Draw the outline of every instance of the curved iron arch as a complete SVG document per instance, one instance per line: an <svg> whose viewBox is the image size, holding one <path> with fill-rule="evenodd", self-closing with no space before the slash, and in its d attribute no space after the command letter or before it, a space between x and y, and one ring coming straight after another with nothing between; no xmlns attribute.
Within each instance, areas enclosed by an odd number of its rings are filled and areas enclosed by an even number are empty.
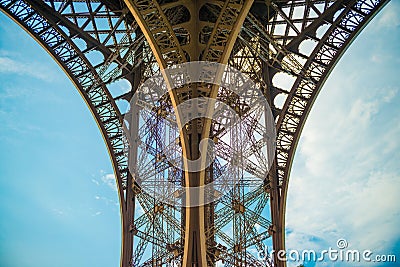
<svg viewBox="0 0 400 267"><path fill-rule="evenodd" d="M126 230L133 221L133 216L127 211L132 209L132 203L128 186L128 160L122 126L123 115L117 106L116 101L122 99L129 101L133 90L121 95L113 96L106 86L120 79L125 79L134 87L138 84L141 74L152 71L143 67L139 64L147 57L141 36L136 24L127 10L110 1L108 7L100 1L88 1L50 2L30 0L14 0L10 1L0 1L0 9L22 28L48 52L70 79L84 100L95 120L106 145L115 175L120 205L122 229ZM96 16L108 20L108 25L103 23L103 29L97 29L95 25ZM90 23L94 25L93 31L83 31L80 27L83 23ZM93 51L97 51L102 57L100 61L91 55ZM74 4L80 5L79 11L74 9ZM112 63L116 63L117 67L112 67ZM123 249L127 249L123 242ZM93 11L97 12L93 16Z"/></svg>
<svg viewBox="0 0 400 267"><path fill-rule="evenodd" d="M310 31L306 32L302 37L288 44L288 50L298 53L300 42L310 38L318 41L318 43L308 58L307 62L304 64L302 72L312 74L310 80L306 77L298 76L292 88L282 109L284 116L280 116L277 123L278 131L277 164L284 170L284 174L278 172L278 178L282 183L282 201L280 209L282 216L282 225L285 226L286 204L289 178L294 156L301 133L312 107L317 97L329 75L345 52L358 35L373 18L389 1L383 1L365 0L363 1L350 1L345 5L338 5L338 9L333 16L330 14L325 20L330 24L329 28L321 38L316 38L316 26L310 25ZM299 118L298 124L289 126L293 118ZM290 140L291 134L294 140L285 144L284 139ZM287 153L287 158L282 155ZM284 241L284 231L283 233L283 243Z"/></svg>
<svg viewBox="0 0 400 267"><path fill-rule="evenodd" d="M291 167L302 129L313 104L330 73L347 49L362 30L372 19L389 1L369 0L349 0L345 1L314 1L323 7L323 11L315 18L306 19L307 15L302 18L303 28L290 37L287 30L294 27L292 21L293 11L297 6L302 6L307 10L315 9L314 3L307 1L282 1L272 8L272 15L263 18L258 10L248 15L239 39L236 43L237 47L244 46L251 47L250 38L257 33L265 39L266 45L273 44L278 51L272 58L267 55L268 47L248 52L247 59L251 58L252 62L258 66L258 72L255 67L249 75L260 84L269 98L276 119L277 135L277 140L275 167L271 170L268 181L271 188L271 205L275 205L275 209L271 207L273 227L277 234L273 236L274 245L279 248L284 249L285 232L284 234L287 191ZM274 75L281 72L296 78L291 88L285 89L274 86L273 81ZM315 42L315 46L308 55L303 54L299 49L300 44L308 39ZM274 27L280 24L286 24L286 30L282 37L274 37ZM283 94L286 98L282 107L278 107L273 104L275 99L279 94ZM245 73L250 71L243 69L232 57L230 63ZM324 25L328 26L323 32L322 36L317 36L317 30ZM288 16L281 14L279 9L291 9ZM304 59L304 63L300 63L300 59ZM267 10L272 7L263 7Z"/></svg>
<svg viewBox="0 0 400 267"><path fill-rule="evenodd" d="M277 234L273 235L274 246L284 249L284 230L286 197L291 165L299 138L306 119L317 96L329 74L351 43L366 25L388 1L383 0L301 1L280 1L266 8L272 10L267 18L263 4L254 3L264 8L251 10L243 25L239 38L233 50L248 47L247 60L251 59L254 64L258 64L258 70L241 69L240 60L231 55L230 64L246 72L251 73L252 78L259 82L272 103L278 94L286 94L286 101L282 108L274 107L278 132L277 145L276 166L269 176L272 216L272 222ZM128 212L129 193L127 159L121 127L122 115L116 104L116 100L121 99L129 100L133 91L114 97L107 88L107 85L119 79L127 79L134 89L143 77L148 76L154 71L148 63L145 70L141 61L153 62L149 48L147 54L143 52L146 48L140 35L135 22L125 6L121 5L119 1L75 1L1 0L0 9L30 34L58 63L75 85L94 116L108 149L118 184L122 221L126 232L133 219L133 214ZM291 37L288 31L295 29L293 15L293 10L298 6L304 6L308 12L318 10L315 5L324 5L317 17L312 18L305 14L302 20L303 26ZM261 50L252 50L250 42L254 32L266 40L267 45L273 44L280 49L272 58ZM277 72L285 72L297 78L290 90L274 87L272 80ZM97 15L102 16L111 21L108 29L102 32L97 29L90 31L81 30L79 23L94 23ZM317 44L310 55L303 55L298 46L305 40L314 40ZM87 55L94 50L98 51L105 57L99 64L93 65ZM280 37L274 36L274 29L281 24L286 24L285 33ZM326 23L329 27L321 37L317 36L317 29ZM83 4L87 12L73 9L73 3ZM133 251L123 247L123 257ZM117 36L123 33L132 45ZM79 46L77 39L82 39L85 43L84 47ZM110 63L116 63L118 67L109 70ZM306 63L299 63L296 58L304 58ZM285 8L290 9L289 15L281 11ZM122 258L123 263L129 261ZM268 51L268 45L263 51ZM101 34L106 36L103 40ZM71 9L69 14L66 9Z"/></svg>

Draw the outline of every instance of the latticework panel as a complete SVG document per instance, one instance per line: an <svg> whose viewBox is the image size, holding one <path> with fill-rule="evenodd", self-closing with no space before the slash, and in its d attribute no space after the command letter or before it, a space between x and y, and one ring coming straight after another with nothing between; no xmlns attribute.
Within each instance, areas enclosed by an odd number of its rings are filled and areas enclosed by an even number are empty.
<svg viewBox="0 0 400 267"><path fill-rule="evenodd" d="M265 261L256 258L268 247L284 249L284 216L289 173L300 133L312 106L325 80L341 56L360 31L388 1L384 0L335 0L218 1L200 1L196 7L193 1L125 1L127 5L121 1L76 1L0 0L0 8L29 33L49 52L75 84L96 119L108 148L115 171L121 205L124 236L122 266L181 266L184 252L184 212L179 208L157 201L129 179L128 156L122 127L124 112L122 101L130 101L138 85L161 69L183 62L202 60L227 63L249 76L269 101L274 115L277 133L275 162L268 176L260 158L248 163L246 173L266 179L264 185L250 190L244 179L230 192L206 209L210 219L205 230L208 265L223 261L225 266L263 266L273 264L267 256ZM143 115L144 128L140 129L149 144L159 144L152 149L154 175L162 173L178 183L182 181L183 175L158 158L165 136L166 127L162 116ZM196 96L210 96L226 102L230 98L230 105L240 111L241 103L226 88L210 87L195 93L186 89L166 99L162 110L170 112L173 105ZM114 92L112 84L125 79L131 86L123 92ZM230 148L221 143L217 146L220 159L229 158ZM227 170L222 162L215 162L211 171L217 175ZM219 131L217 124L210 124L210 134L217 138ZM254 139L249 151L257 150L262 144ZM193 21L193 9L198 13L198 21ZM255 122L253 131L262 131ZM278 267L285 263L275 262Z"/></svg>

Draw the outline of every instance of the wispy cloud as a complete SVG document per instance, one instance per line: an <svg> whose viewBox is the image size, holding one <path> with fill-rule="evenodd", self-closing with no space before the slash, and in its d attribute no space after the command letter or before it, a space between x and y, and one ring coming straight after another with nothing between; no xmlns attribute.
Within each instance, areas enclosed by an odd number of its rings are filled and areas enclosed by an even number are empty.
<svg viewBox="0 0 400 267"><path fill-rule="evenodd" d="M103 170L100 170L100 176L94 175L91 176L94 177L90 180L98 187L99 192L94 196L95 199L100 201L106 204L106 205L119 206L118 198L114 198L117 194L117 187L116 183L115 176L114 174L110 174Z"/></svg>
<svg viewBox="0 0 400 267"><path fill-rule="evenodd" d="M101 177L101 181L114 191L117 191L117 188L115 176L114 174L109 174L103 173L103 175Z"/></svg>
<svg viewBox="0 0 400 267"><path fill-rule="evenodd" d="M51 210L53 211L52 212L58 216L62 216L66 214L67 213L63 210L56 208L55 208Z"/></svg>
<svg viewBox="0 0 400 267"><path fill-rule="evenodd" d="M382 10L382 14L379 17L375 24L377 28L392 28L400 26L400 4L396 1L391 1L386 8Z"/></svg>
<svg viewBox="0 0 400 267"><path fill-rule="evenodd" d="M38 62L25 62L14 59L7 56L0 56L0 73L6 73L20 75L28 75L41 80L46 81L52 81L57 77L56 73L47 66L42 63Z"/></svg>
<svg viewBox="0 0 400 267"><path fill-rule="evenodd" d="M100 200L104 201L107 205L110 205L119 206L119 202L109 198L102 196L96 195L95 198L96 200Z"/></svg>
<svg viewBox="0 0 400 267"><path fill-rule="evenodd" d="M400 175L398 167L400 143L398 142L400 135L400 114L388 110L391 103L399 98L397 88L364 88L349 76L335 83L336 88L345 87L353 89L347 97L343 97L343 90L336 90L332 87L323 89L330 91L329 98L326 94L320 100L325 105L316 105L303 132L295 164L296 171L292 174L289 186L287 213L287 248L306 249L325 249L336 246L336 240L345 237L353 249L368 249L384 252L394 246L400 236L398 206L400 199Z"/></svg>

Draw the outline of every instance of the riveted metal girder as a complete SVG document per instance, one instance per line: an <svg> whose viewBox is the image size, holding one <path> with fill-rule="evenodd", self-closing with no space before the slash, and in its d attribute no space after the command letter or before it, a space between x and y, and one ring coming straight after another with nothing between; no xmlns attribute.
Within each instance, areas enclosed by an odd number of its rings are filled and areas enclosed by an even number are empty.
<svg viewBox="0 0 400 267"><path fill-rule="evenodd" d="M229 57L242 24L252 4L252 1L214 1L210 3L206 1L185 1L161 2L150 0L133 1L127 0L126 3L139 25L150 46L161 69L181 63L193 60L204 60L222 63L226 63ZM207 266L214 263L208 254L210 250L210 244L207 239L212 239L214 235L206 236L207 229L212 227L213 222L209 220L210 207L201 206L194 208L185 208L184 213L183 229L185 234L183 244L182 266ZM197 121L191 123L192 133L184 131L180 134L181 145L184 158L193 159L198 157L197 147L201 139L208 138L210 133L211 120L203 119L202 128L198 128ZM170 91L171 104L174 108L187 99L191 99L198 96L217 97L218 87L214 87L210 91L203 88L188 86L186 90ZM206 181L206 172L192 173L186 171L184 179L187 187L204 185ZM213 17L209 17L208 9L213 9ZM200 140L197 133L202 133Z"/></svg>
<svg viewBox="0 0 400 267"><path fill-rule="evenodd" d="M231 64L246 72L266 90L266 94L270 97L277 125L277 143L275 168L270 172L271 198L271 212L273 227L273 241L275 251L284 248L285 203L287 194L288 181L291 165L298 140L303 126L314 101L325 80L341 56L352 41L363 28L371 19L388 1L363 0L365 1L267 1L263 3L256 2L245 22L236 45L243 48L247 48L246 55L237 56L232 59ZM291 86L286 88L274 83L273 79L276 74L284 74L288 78L292 77L296 79ZM276 99L283 96L285 100L282 105L277 104ZM278 266L282 263L275 259Z"/></svg>
<svg viewBox="0 0 400 267"><path fill-rule="evenodd" d="M229 1L115 0L110 1L78 0L0 0L0 9L20 25L47 50L71 79L86 102L100 128L110 154L119 190L123 230L121 266L215 266L216 262L223 262L225 266L286 266L282 262L268 254L265 246L272 247L276 251L284 248L285 203L291 165L302 128L321 87L340 57L362 29L388 1L384 0L321 0ZM256 157L248 161L245 172L254 176L265 178L265 185L249 190L246 178L233 190L215 203L196 210L186 210L161 203L141 189L128 174L128 157L137 157L142 178L165 174L176 183L184 181L185 174L176 170L160 156L166 137L167 122L163 118L141 113L140 121L145 123L137 135L142 138L153 161L142 163L143 154L128 155L122 128L122 117L125 111L119 109L118 102L130 100L137 87L147 78L167 67L180 63L198 60L226 63L249 76L264 93L273 110L277 130L276 157L272 170L265 177L262 160ZM188 86L174 93L164 102L162 115L183 101L201 96L209 96L228 103L239 110L243 104L224 88L195 86ZM208 173L216 176L228 171L222 160L228 160L233 149L220 140L216 145L219 161L214 162ZM200 139L209 136L217 140L221 130L218 125L205 120L195 132L203 134L195 141L180 140L184 147L194 148ZM112 92L113 83L127 80L131 87L122 93ZM251 139L246 156L264 145L258 141ZM247 128L262 134L263 128L250 120ZM289 87L275 81L278 75L292 81ZM190 232L202 230L194 239ZM256 258L266 252L265 259Z"/></svg>

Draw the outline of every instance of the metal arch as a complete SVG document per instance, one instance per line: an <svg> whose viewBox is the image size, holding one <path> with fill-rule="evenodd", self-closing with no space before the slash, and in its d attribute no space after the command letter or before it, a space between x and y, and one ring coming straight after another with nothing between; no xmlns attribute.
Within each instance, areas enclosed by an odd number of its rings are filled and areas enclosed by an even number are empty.
<svg viewBox="0 0 400 267"><path fill-rule="evenodd" d="M132 190L125 190L129 186L127 157L124 137L122 133L122 115L116 103L118 99L129 99L129 93L126 95L112 96L106 85L125 77L134 87L138 82L137 68L133 63L140 63L141 54L137 56L136 51L143 41L135 35L136 26L127 9L111 10L99 1L80 2L80 11L74 10L75 1L2 0L0 4L0 9L18 24L36 40L53 58L60 66L76 87L89 108L99 128L107 148L114 169L120 202L122 229L128 229L133 220L132 214L126 211L132 209L134 202L129 200ZM99 63L94 64L88 55L94 50L98 51L103 57ZM107 20L109 28L101 29L96 28L96 21L99 18ZM122 250L130 249L123 240ZM92 30L85 30L85 27L90 24ZM116 63L117 67L113 68L110 63ZM84 43L78 44L78 38Z"/></svg>
<svg viewBox="0 0 400 267"><path fill-rule="evenodd" d="M235 45L237 51L241 49L245 54L231 55L230 64L245 72L264 89L265 94L273 105L276 95L281 94L286 95L286 100L282 108L272 105L277 125L277 145L275 167L271 170L268 181L271 195L271 209L274 251L284 249L284 239L285 209L289 174L297 143L303 126L314 101L325 80L341 56L357 35L373 17L388 1L384 0L306 1L280 1L260 3L256 2L243 25L239 38ZM279 88L273 84L273 76L280 71L296 78L292 88ZM316 44L311 53L306 55L299 51L299 45L305 40L313 40ZM317 31L325 23L328 27L322 35L317 37ZM279 266L286 264L275 259L275 263Z"/></svg>
<svg viewBox="0 0 400 267"><path fill-rule="evenodd" d="M132 92L114 98L107 89L107 84L121 78L127 78L135 88L143 78L152 74L156 58L161 68L191 59L222 60L248 74L263 90L272 105L277 94L283 94L287 97L283 107L274 107L278 132L276 165L269 175L264 186L244 195L242 204L232 204L236 200L232 194L219 201L223 208L208 211L215 215L211 226L207 228L207 235L214 235L226 244L228 248L215 247L207 248L207 263L217 258L209 259L209 250L219 251L226 260L226 266L237 266L243 259L253 266L265 266L251 255L236 257L252 245L261 252L264 239L272 236L274 250L284 249L285 202L291 165L302 128L321 87L338 60L360 31L389 0L297 0L255 1L247 16L231 11L242 6L243 1L213 1L207 8L211 18L199 20L201 35L191 36L191 22L170 14L176 11L185 12L184 8L197 10L203 6L192 6L194 1L159 1L143 0L126 2L138 4L130 7L142 29L154 53L155 59L148 53L146 60L144 51L150 50L144 41L132 33L136 30L135 20L120 1L76 1L0 0L0 8L29 33L50 53L71 79L85 100L95 118L107 145L114 168L119 189L123 230L123 247L121 263L124 267L131 261L138 265L148 243L167 248L165 252L156 251L155 257L144 262L139 266L153 266L154 260L165 262L175 258L174 253L182 253L178 243L164 244L165 240L175 240L162 230L163 220L168 221L168 225L177 236L184 235L183 226L173 216L173 208L159 206L127 177L127 156L124 152L124 142L120 127L122 118L114 100L131 98ZM245 239L241 244L236 243L243 235L232 238L224 233L223 227L243 216L249 220L243 225ZM297 78L291 89L279 88L273 84L272 79L277 72L284 72ZM314 40L317 44L309 55L304 55L298 46L305 40ZM92 49L100 51L105 59L99 64L93 65L87 55ZM106 31L95 27L98 16L108 18L112 23ZM145 211L144 215L134 218L134 196ZM261 213L270 199L272 220L263 217ZM135 256L131 259L134 235L140 238ZM77 2L86 5L86 11L74 10L73 4ZM317 28L326 23L329 27L321 36L317 35ZM238 37L235 43L227 32L236 29ZM85 47L81 49L75 41L79 38L85 41ZM106 69L113 62L119 66L111 70ZM221 153L229 153L229 148L219 147ZM286 264L275 259L275 266L284 266ZM159 237L147 233L151 231L160 231ZM256 223L264 228L261 232L254 228ZM117 34L125 34L127 40L119 39ZM221 165L212 171L224 171ZM234 16L238 16L243 20L237 20Z"/></svg>
<svg viewBox="0 0 400 267"><path fill-rule="evenodd" d="M285 50L281 55L277 54L278 62L271 64L270 76L265 81L269 86L273 98L280 93L286 94L287 98L283 108L275 108L277 118L278 116L277 126L281 133L293 133L303 114L303 109L308 103L299 101L301 100L305 101L312 100L311 96L317 95L316 93L321 87L325 79L333 68L337 61L352 41L365 25L379 10L387 1L373 1L369 0L358 1L355 0L351 1L329 1L331 2L323 13L307 27L302 30L297 36L291 38L287 37L281 39L287 44L281 47ZM287 90L273 86L272 81L273 75L282 71L296 77L296 81L290 90ZM310 55L305 55L299 52L299 44L305 40L313 40L318 43ZM294 59L292 66L286 67L282 58L287 55L296 56L308 60L302 65ZM325 23L330 28L325 32L323 36L318 38L316 35L316 30ZM277 139L283 143L280 143L280 149L287 152L290 148L289 141L285 141L283 137ZM279 156L278 161L280 167L285 167L284 162L289 162L285 156ZM304 1L300 1L295 3L300 6L302 2L306 5ZM373 5L367 6L368 2L373 3ZM280 174L281 183L283 180ZM319 89L311 89L311 87L317 88ZM271 25L275 25L274 21Z"/></svg>
<svg viewBox="0 0 400 267"><path fill-rule="evenodd" d="M301 37L295 38L287 44L287 50L297 55L299 43L307 38L317 40L317 45L302 68L302 72L308 76L299 75L296 80L289 94L283 107L277 123L278 132L277 143L277 173L278 183L282 188L280 194L281 201L279 209L281 224L279 228L284 229L285 221L285 211L289 177L294 155L301 132L313 104L318 94L329 74L351 43L366 25L388 1L376 1L365 0L361 1L345 1L341 4L335 3L326 10L327 15L323 21L316 21L309 26L309 31L306 27ZM316 38L315 29L323 23L328 23L330 26L328 30L321 38ZM282 237L275 241L284 245L284 231L282 231Z"/></svg>
<svg viewBox="0 0 400 267"><path fill-rule="evenodd" d="M276 16L281 12L276 12L272 21L264 25L250 14L247 19L250 26L244 25L244 28L258 26L258 30L264 33L270 44L276 46L278 51L273 56L262 54L262 50L257 52L248 58L259 56L268 66L267 76L263 77L255 71L256 77L267 89L273 100L280 93L286 94L287 98L282 108L274 107L275 114L277 118L278 138L278 152L277 161L279 170L286 170L279 174L279 185L283 183L291 168L287 168L292 158L289 153L293 154L295 147L291 145L296 143L302 128L297 126L303 125L310 109L324 82L337 62L358 34L380 9L390 1L386 0L362 0L330 1L298 1L282 5L281 8L291 8L301 6L314 6L313 2L326 4L325 10L315 19L296 19L302 21L306 21L310 23L300 30L295 27L288 16L282 15L289 22L277 21ZM277 72L284 72L295 77L296 80L290 90L279 88L273 85L272 78ZM309 56L299 52L299 46L303 40L314 40L317 44ZM275 26L282 23L287 23L284 36L273 36ZM317 28L325 24L330 27L319 39L316 35ZM296 28L296 36L287 36L288 28ZM307 60L303 64L297 61L293 56ZM283 58L287 56L292 56L289 65ZM246 30L242 30L243 40ZM244 45L251 46L250 41ZM279 154L281 151L284 155Z"/></svg>
<svg viewBox="0 0 400 267"><path fill-rule="evenodd" d="M364 1L349 1L349 3L341 5L342 11L334 20L330 14L330 18L326 18L325 23L328 22L330 26L329 30L320 38L316 38L314 30L318 24L310 26L310 30L304 33L304 35L288 44L288 51L293 51L294 54L299 54L298 49L299 43L307 38L317 40L318 44L304 65L302 72L309 74L309 78L299 75L296 80L281 111L284 116L280 116L277 125L280 133L293 133L294 138L289 150L282 142L280 148L283 151L288 151L288 158L285 170L285 177L279 176L284 186L284 196L287 192L287 182L294 153L303 126L318 94L330 73L344 53L357 36L368 23L389 1L385 0L381 1ZM288 121L296 117L301 118L296 128L288 126ZM283 160L278 166L283 167ZM368 6L368 2L375 5ZM284 156L279 159L284 159Z"/></svg>
<svg viewBox="0 0 400 267"><path fill-rule="evenodd" d="M132 184L132 179L128 179L128 159L124 137L122 133L122 115L116 104L116 100L123 99L129 101L134 91L143 78L154 75L154 60L136 23L126 7L118 1L75 1L61 0L49 1L27 0L2 0L0 4L0 9L24 29L47 51L60 66L76 87L88 106L97 123L107 147L112 162L117 183L120 203L122 231L121 265L128 266L133 254L133 239L134 235L149 243L148 234L134 230L134 223L135 199L151 213L151 199L136 186ZM106 86L120 79L127 79L131 84L133 89L123 95L112 95ZM100 52L103 57L99 63L93 63L89 53L95 50ZM152 221L154 217L145 218L148 222ZM97 19L104 20L97 23ZM170 224L177 224L174 220Z"/></svg>

